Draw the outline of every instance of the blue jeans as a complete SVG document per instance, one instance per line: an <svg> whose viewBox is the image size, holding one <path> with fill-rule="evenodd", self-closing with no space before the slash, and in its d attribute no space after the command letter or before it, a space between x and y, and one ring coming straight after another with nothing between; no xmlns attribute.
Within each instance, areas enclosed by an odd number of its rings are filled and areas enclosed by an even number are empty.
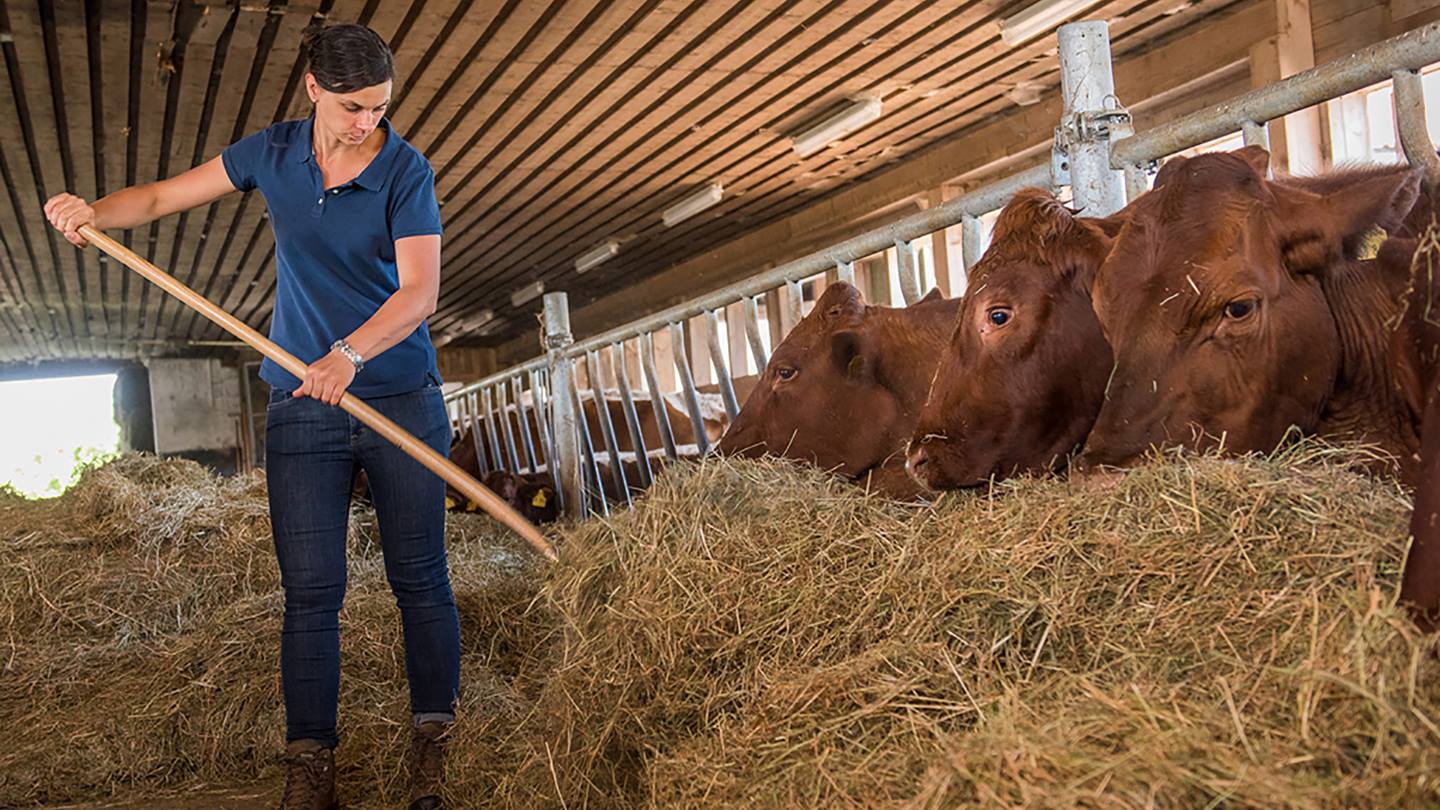
<svg viewBox="0 0 1440 810"><path fill-rule="evenodd" d="M336 721L340 676L339 614L346 586L346 540L352 483L357 468L365 471L376 512L386 573L401 614L412 712L420 716L452 713L459 689L459 621L449 579L444 539L444 481L340 408L273 389L267 411L267 472L270 512L285 601L281 649L281 673L287 720L287 740L312 739L333 747L338 741ZM441 454L448 454L450 427L439 387L432 384L416 392L368 399L369 404Z"/></svg>

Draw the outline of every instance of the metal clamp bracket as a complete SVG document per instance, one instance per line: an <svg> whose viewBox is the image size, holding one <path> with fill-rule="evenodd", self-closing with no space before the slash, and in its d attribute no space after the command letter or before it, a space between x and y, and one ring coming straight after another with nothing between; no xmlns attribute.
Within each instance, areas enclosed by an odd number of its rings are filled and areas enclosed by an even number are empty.
<svg viewBox="0 0 1440 810"><path fill-rule="evenodd" d="M1070 184L1069 156L1073 145L1103 140L1117 141L1134 134L1133 117L1114 95L1105 97L1105 109L1098 111L1081 111L1064 118L1056 128L1052 144L1051 163L1053 183L1057 186Z"/></svg>

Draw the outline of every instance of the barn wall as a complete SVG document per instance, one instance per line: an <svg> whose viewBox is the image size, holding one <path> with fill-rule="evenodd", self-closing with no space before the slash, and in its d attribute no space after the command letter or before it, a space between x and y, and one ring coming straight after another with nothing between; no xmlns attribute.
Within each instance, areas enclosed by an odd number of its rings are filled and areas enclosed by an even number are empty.
<svg viewBox="0 0 1440 810"><path fill-rule="evenodd" d="M929 200L949 198L1037 161L1046 153L1061 109L1057 93L1051 92L1034 105L1024 106L919 154L876 177L846 189L782 221L757 230L647 279L645 283L598 300L571 313L572 328L578 339L695 297L916 211ZM1288 0L1256 0L1239 4L1224 16L1140 53L1119 57L1114 68L1118 96L1132 107L1139 128L1157 125L1240 93L1275 74L1288 75L1281 64L1255 64L1255 60L1276 59L1295 37L1281 37L1282 4ZM1309 5L1315 64L1321 63L1440 18L1440 0L1314 0ZM534 335L528 334L500 346L499 363L508 365L537 355Z"/></svg>
<svg viewBox="0 0 1440 810"><path fill-rule="evenodd" d="M151 359L147 364L153 413L155 449L160 455L190 458L223 472L233 472L237 465L239 421L242 408L239 373L216 359L166 359Z"/></svg>

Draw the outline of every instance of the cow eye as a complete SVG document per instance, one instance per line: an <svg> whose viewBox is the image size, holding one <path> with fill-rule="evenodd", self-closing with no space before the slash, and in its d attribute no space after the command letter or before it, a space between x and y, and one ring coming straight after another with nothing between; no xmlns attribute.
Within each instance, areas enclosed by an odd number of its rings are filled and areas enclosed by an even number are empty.
<svg viewBox="0 0 1440 810"><path fill-rule="evenodd" d="M1242 300L1231 301L1225 306L1224 313L1228 319L1239 321L1247 318L1258 308L1258 302L1253 299L1240 299Z"/></svg>
<svg viewBox="0 0 1440 810"><path fill-rule="evenodd" d="M1001 307L997 307L990 309L987 313L987 319L989 323L997 327L1005 326L1012 319L1012 313L1009 308Z"/></svg>
<svg viewBox="0 0 1440 810"><path fill-rule="evenodd" d="M788 381L794 378L798 372L795 368L780 366L775 369L776 377L781 381Z"/></svg>

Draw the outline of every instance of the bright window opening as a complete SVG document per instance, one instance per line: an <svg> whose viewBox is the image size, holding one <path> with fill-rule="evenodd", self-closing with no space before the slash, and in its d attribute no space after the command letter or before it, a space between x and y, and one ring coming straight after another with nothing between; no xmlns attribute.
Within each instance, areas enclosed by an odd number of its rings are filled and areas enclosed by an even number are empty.
<svg viewBox="0 0 1440 810"><path fill-rule="evenodd" d="M113 398L116 375L103 375L0 382L0 425L4 425L0 451L0 482L29 497L48 497L61 494L74 480L77 470L83 465L112 457L119 451L120 430L114 419Z"/></svg>

